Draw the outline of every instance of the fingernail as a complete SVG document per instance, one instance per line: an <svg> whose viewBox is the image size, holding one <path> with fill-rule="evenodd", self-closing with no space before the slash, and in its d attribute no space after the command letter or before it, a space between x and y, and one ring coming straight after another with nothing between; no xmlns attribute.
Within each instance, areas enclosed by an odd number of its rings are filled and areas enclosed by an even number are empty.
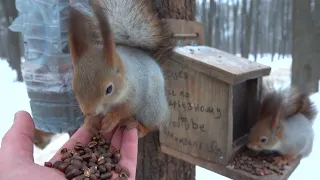
<svg viewBox="0 0 320 180"><path fill-rule="evenodd" d="M14 122L18 119L19 115L21 112L19 111L15 113L14 116Z"/></svg>
<svg viewBox="0 0 320 180"><path fill-rule="evenodd" d="M17 111L14 115L14 122L15 122L18 116L18 112Z"/></svg>

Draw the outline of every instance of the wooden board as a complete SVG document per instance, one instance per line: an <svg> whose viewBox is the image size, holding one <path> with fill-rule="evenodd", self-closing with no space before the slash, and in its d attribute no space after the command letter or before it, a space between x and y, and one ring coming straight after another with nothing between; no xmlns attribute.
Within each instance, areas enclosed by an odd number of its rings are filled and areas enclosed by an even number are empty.
<svg viewBox="0 0 320 180"><path fill-rule="evenodd" d="M204 43L204 28L201 22L191 21L176 19L166 19L163 21L166 21L169 25L171 28L171 30L175 36L172 38L177 39L178 42L179 40L181 41L176 44L178 45L184 45L182 46L191 45L203 45ZM195 37L193 36L196 35Z"/></svg>
<svg viewBox="0 0 320 180"><path fill-rule="evenodd" d="M185 161L199 166L221 175L234 180L287 180L294 171L298 166L300 162L300 160L297 161L290 166L287 167L282 176L277 175L261 176L255 176L243 171L234 169L229 165L226 166L212 163L208 161L201 159L195 157L175 150L165 145L161 144L161 150L165 153L178 158L185 160ZM207 178L210 179L212 178Z"/></svg>
<svg viewBox="0 0 320 180"><path fill-rule="evenodd" d="M232 94L231 85L186 67L173 59L170 59L163 64L163 69L165 76L168 101L171 111L171 118L167 127L161 128L160 137L160 143L184 153L189 154L199 158L221 164L227 164L232 150L232 129L233 127L232 114L230 114L230 108L232 108Z"/></svg>
<svg viewBox="0 0 320 180"><path fill-rule="evenodd" d="M227 53L217 49L205 46L186 46L184 47L177 47L174 49L173 58L177 60L181 63L188 64L188 68L189 67L199 72L201 72L232 85L240 83L250 79L254 79L260 77L266 76L270 74L271 68L267 66Z"/></svg>

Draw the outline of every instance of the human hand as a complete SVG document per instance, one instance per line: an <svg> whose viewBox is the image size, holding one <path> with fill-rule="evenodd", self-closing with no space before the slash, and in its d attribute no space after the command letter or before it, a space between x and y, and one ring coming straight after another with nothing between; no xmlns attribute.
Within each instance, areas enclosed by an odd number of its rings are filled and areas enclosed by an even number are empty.
<svg viewBox="0 0 320 180"><path fill-rule="evenodd" d="M42 166L34 163L33 152L34 133L35 129L33 121L30 115L27 112L21 111L16 113L14 123L2 140L0 151L0 179L13 180L21 179L22 177L26 179L40 180L44 179L51 180L64 180L65 178L63 173L55 169ZM104 135L106 139L111 139L112 145L119 149L121 154L121 159L119 163L122 166L127 167L130 172L129 180L134 180L135 178L137 161L137 156L138 134L136 129L122 130L118 128L113 134ZM76 142L80 142L83 144L89 143L91 136L89 132L84 127L80 127L78 131L63 145L63 148L72 148ZM54 162L60 158L60 152L58 152L49 162ZM116 178L115 174L112 179Z"/></svg>

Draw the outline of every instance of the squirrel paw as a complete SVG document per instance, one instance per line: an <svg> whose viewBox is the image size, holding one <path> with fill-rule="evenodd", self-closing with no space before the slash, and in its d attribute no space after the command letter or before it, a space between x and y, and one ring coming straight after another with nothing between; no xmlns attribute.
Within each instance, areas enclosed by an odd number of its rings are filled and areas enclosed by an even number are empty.
<svg viewBox="0 0 320 180"><path fill-rule="evenodd" d="M284 170L285 166L288 165L288 161L286 157L282 156L279 156L274 158L274 163L280 170Z"/></svg>
<svg viewBox="0 0 320 180"><path fill-rule="evenodd" d="M123 119L120 124L120 128L125 129L125 128L128 129L137 128L138 132L138 134L139 138L143 137L148 134L151 130L151 128L146 127L132 117L128 117L128 118Z"/></svg>
<svg viewBox="0 0 320 180"><path fill-rule="evenodd" d="M119 113L115 112L110 112L103 118L101 128L101 132L111 132L118 124L120 120Z"/></svg>
<svg viewBox="0 0 320 180"><path fill-rule="evenodd" d="M299 155L294 153L290 153L279 157L275 157L275 164L281 169L285 168L284 167L284 166L289 165L295 162L299 156Z"/></svg>

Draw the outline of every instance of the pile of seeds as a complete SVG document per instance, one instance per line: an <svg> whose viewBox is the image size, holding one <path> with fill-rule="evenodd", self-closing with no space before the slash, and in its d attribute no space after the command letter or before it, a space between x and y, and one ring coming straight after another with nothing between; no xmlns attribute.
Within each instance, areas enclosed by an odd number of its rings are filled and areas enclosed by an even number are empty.
<svg viewBox="0 0 320 180"><path fill-rule="evenodd" d="M274 157L276 157L272 154L268 154L260 153L258 154L248 149L247 149L243 151L244 152L238 154L238 155L231 164L233 168L238 170L239 169L243 171L247 172L253 175L260 176L265 176L273 174L282 175L284 170L282 167L281 169L274 165Z"/></svg>
<svg viewBox="0 0 320 180"><path fill-rule="evenodd" d="M65 177L69 180L109 180L112 176L112 172L119 174L117 180L127 180L130 174L127 168L121 167L118 163L120 160L120 151L115 148L110 142L105 141L101 135L98 134L93 137L91 142L86 146L85 146L79 142L74 145L74 150L70 150L65 148L61 150L61 159L52 164L52 163L46 161L45 166L50 167L57 169L65 174Z"/></svg>

